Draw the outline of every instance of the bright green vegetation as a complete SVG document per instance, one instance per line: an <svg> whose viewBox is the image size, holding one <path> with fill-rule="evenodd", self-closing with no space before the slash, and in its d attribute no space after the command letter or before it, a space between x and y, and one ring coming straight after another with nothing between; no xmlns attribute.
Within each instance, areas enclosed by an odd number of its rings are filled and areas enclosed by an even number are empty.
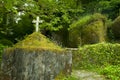
<svg viewBox="0 0 120 80"><path fill-rule="evenodd" d="M106 78L108 78L114 80L119 80L120 78L120 69L119 71L120 67L120 53L119 55L120 51L120 44L103 43L98 43L100 44L88 45L86 45L82 47L79 47L79 50L73 54L73 68L76 69L84 69L97 71L97 72L102 74L106 76Z"/></svg>
<svg viewBox="0 0 120 80"><path fill-rule="evenodd" d="M102 68L99 68L98 72L103 75L105 75L106 79L117 80L119 80L120 78L120 65L108 65Z"/></svg>

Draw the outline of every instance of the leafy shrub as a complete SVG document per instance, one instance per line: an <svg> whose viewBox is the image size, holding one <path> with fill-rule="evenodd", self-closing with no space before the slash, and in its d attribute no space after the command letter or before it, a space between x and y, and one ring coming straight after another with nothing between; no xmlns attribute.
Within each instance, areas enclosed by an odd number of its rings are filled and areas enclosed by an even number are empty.
<svg viewBox="0 0 120 80"><path fill-rule="evenodd" d="M107 79L115 80L119 80L120 78L120 65L115 66L111 65L110 65L108 66L107 66L103 68L100 69L100 73L106 76Z"/></svg>
<svg viewBox="0 0 120 80"><path fill-rule="evenodd" d="M79 47L79 50L73 53L73 68L76 69L87 69L91 70L91 69L101 73L101 74L106 76L106 79L115 80L119 80L120 78L120 54L119 55L120 51L120 44L116 43L117 44L107 43L98 43L100 44L86 45L82 47Z"/></svg>
<svg viewBox="0 0 120 80"><path fill-rule="evenodd" d="M9 40L5 39L1 39L0 42L2 45L11 46L14 44Z"/></svg>
<svg viewBox="0 0 120 80"><path fill-rule="evenodd" d="M84 46L79 48L79 50L73 54L73 67L76 69L87 68L85 69L90 68L96 68L103 67L108 64L115 65L116 65L120 64L120 53L119 55L120 51L120 44L103 43L102 43L98 43L100 44L86 45Z"/></svg>
<svg viewBox="0 0 120 80"><path fill-rule="evenodd" d="M70 44L71 47L78 47L78 45L91 44L105 41L106 30L105 23L106 19L103 15L96 13L97 14L86 16L84 17L79 20L71 25L69 29L69 34L70 32L69 36Z"/></svg>

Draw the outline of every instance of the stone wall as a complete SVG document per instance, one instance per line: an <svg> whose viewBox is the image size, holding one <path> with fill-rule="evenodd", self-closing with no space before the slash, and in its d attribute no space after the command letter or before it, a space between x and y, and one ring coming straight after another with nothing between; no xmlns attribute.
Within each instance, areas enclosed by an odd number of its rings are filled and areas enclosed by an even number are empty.
<svg viewBox="0 0 120 80"><path fill-rule="evenodd" d="M5 50L3 56L2 64L1 68L2 66L2 71L5 75L9 76L9 80L54 80L54 79L60 72L64 72L66 74L70 74L72 69L72 55L71 51L68 50L66 51L57 52L48 50L36 50L26 51L28 50L17 48L19 49L13 49L13 50L8 52L8 50ZM4 78L2 79L4 80Z"/></svg>

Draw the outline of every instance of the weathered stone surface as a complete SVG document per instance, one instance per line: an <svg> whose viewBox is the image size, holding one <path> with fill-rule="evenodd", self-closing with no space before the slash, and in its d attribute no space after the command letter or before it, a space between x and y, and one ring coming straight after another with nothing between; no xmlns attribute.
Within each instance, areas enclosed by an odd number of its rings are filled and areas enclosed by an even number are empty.
<svg viewBox="0 0 120 80"><path fill-rule="evenodd" d="M72 59L72 55L71 51L65 50L63 49L59 46L52 42L47 38L45 36L38 32L35 32L27 37L22 41L21 41L14 45L14 47L6 49L4 52L3 56L2 65L2 72L11 80L54 80L54 79L59 73L64 72L66 74L70 74L71 72ZM5 80L5 79L6 78L2 79Z"/></svg>
<svg viewBox="0 0 120 80"><path fill-rule="evenodd" d="M9 52L6 50L4 51L2 63L2 71L4 74L9 76L10 78L10 80L54 80L54 79L59 73L63 71L67 74L71 73L72 57L71 51L66 51L62 52L62 51L58 53L58 52L47 50L34 50L28 51L24 49L20 48L17 48L10 51L10 54L6 54Z"/></svg>

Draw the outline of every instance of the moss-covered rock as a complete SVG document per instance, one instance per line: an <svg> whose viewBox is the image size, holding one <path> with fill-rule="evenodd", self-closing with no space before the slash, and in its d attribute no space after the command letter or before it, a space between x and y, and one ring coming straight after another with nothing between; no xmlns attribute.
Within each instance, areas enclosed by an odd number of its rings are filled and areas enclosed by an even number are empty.
<svg viewBox="0 0 120 80"><path fill-rule="evenodd" d="M32 48L36 48L47 49L51 49L49 50L53 49L62 50L62 48L56 44L51 41L49 41L51 40L45 37L47 36L45 36L40 33L35 32L33 33L32 34L27 36L23 41L21 41L14 45L14 48L30 48L28 49Z"/></svg>
<svg viewBox="0 0 120 80"><path fill-rule="evenodd" d="M72 56L71 52L69 52L56 45L56 44L52 42L43 35L40 33L36 33L36 32L28 36L22 41L21 41L16 44L11 48L9 48L4 51L2 63L2 70L5 75L7 74L10 78L10 80L52 80L61 72L65 72L65 74L70 73L71 69L72 61Z"/></svg>
<svg viewBox="0 0 120 80"><path fill-rule="evenodd" d="M106 19L103 15L96 13L96 14L83 17L83 18L72 24L69 30L70 30L70 36L69 38L70 42L70 46L73 47L78 47L79 45L90 44L101 42L104 42L105 41L106 31L105 21Z"/></svg>
<svg viewBox="0 0 120 80"><path fill-rule="evenodd" d="M112 27L112 31L115 39L118 40L120 39L120 16L118 16L113 22Z"/></svg>

